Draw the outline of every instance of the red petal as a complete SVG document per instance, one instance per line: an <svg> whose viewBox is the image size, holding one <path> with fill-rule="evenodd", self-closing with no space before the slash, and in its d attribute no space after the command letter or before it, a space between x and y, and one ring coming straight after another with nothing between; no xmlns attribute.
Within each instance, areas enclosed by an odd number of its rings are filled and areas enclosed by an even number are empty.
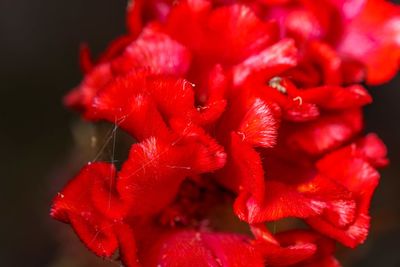
<svg viewBox="0 0 400 267"><path fill-rule="evenodd" d="M315 201L319 201L325 204L325 208L323 214L320 215L338 227L344 227L352 223L355 217L357 209L354 195L346 188L338 183L333 179L319 175L313 178L313 179L298 186L297 190L309 198Z"/></svg>
<svg viewBox="0 0 400 267"><path fill-rule="evenodd" d="M120 83L117 81L105 90L99 93L95 100L93 108L90 111L87 116L97 119L104 119L115 124L134 136L137 140L141 141L152 136L156 136L160 138L167 139L170 135L170 133L165 122L156 105L150 96L141 94L132 94L128 91L133 87L126 86L125 87L119 86L125 82L124 80ZM132 83L136 86L141 86L138 84Z"/></svg>
<svg viewBox="0 0 400 267"><path fill-rule="evenodd" d="M218 62L234 63L242 60L252 54L264 49L266 45L276 40L277 34L277 29L275 24L262 22L251 9L245 5L236 4L220 7L210 12L210 3L207 1L196 1L181 2L171 13L167 25L167 30L169 34L182 43L193 49L197 55L204 56Z"/></svg>
<svg viewBox="0 0 400 267"><path fill-rule="evenodd" d="M266 147L271 147L276 144L277 132L278 124L270 107L266 104L260 99L256 97L253 104L247 112L242 121L238 130L238 134L242 137L243 140L253 146Z"/></svg>
<svg viewBox="0 0 400 267"><path fill-rule="evenodd" d="M260 241L256 242L256 247L263 255L265 259L267 266L290 266L304 261L312 257L317 251L317 246L311 242L307 240L298 240L294 239L289 241L287 236L285 242L281 245L275 245ZM277 238L278 237L280 239L278 234Z"/></svg>
<svg viewBox="0 0 400 267"><path fill-rule="evenodd" d="M387 81L393 77L398 71L400 55L400 45L398 41L400 34L398 25L400 17L400 8L394 4L388 1L374 0L368 0L359 14L347 25L343 38L340 43L338 49L343 56L353 58L364 63L367 67L367 82L371 84L379 84Z"/></svg>
<svg viewBox="0 0 400 267"><path fill-rule="evenodd" d="M145 266L153 267L158 266L183 267L197 266L224 267L234 266L241 267L245 267L249 266L260 267L264 266L263 260L260 254L250 245L247 237L239 235L215 233L207 233L191 231L181 231L166 235L158 240L154 245L151 252L145 261Z"/></svg>
<svg viewBox="0 0 400 267"><path fill-rule="evenodd" d="M148 76L148 72L133 72L128 75L119 77L99 92L93 102L92 108L88 112L87 117L97 119L105 119L118 125L133 135L140 141L151 136L155 136L166 139L170 134L166 124L174 117L184 118L196 116L197 111L194 107L194 102L193 89L191 84L185 80L170 77Z"/></svg>
<svg viewBox="0 0 400 267"><path fill-rule="evenodd" d="M228 153L229 157L226 166L218 174L218 181L229 189L242 195L242 198L247 199L249 194L257 200L255 201L262 201L264 194L264 174L261 161L260 156L250 145L241 140L241 138L235 133L231 133L231 141ZM240 209L236 211L239 212Z"/></svg>
<svg viewBox="0 0 400 267"><path fill-rule="evenodd" d="M87 44L85 42L83 45L82 43L80 47L79 60L81 69L84 74L86 74L90 72L93 68L95 64L92 59L91 53L89 48Z"/></svg>
<svg viewBox="0 0 400 267"><path fill-rule="evenodd" d="M379 180L379 174L357 150L356 145L352 145L327 155L317 163L317 168L319 169L320 173L330 178L335 180L344 186L356 196L360 198L358 205L361 212L366 212L368 209L370 200Z"/></svg>
<svg viewBox="0 0 400 267"><path fill-rule="evenodd" d="M335 251L335 242L316 233L311 231L301 230L294 230L277 234L277 238L283 245L287 246L293 244L298 246L310 244L314 244L316 247L316 253L309 258L301 262L295 266L304 267L339 267L341 266L337 260L335 259L333 255Z"/></svg>
<svg viewBox="0 0 400 267"><path fill-rule="evenodd" d="M257 239L255 243L256 248L261 252L266 260L266 264L269 266L292 266L292 265L305 267L306 266L314 266L339 267L340 265L336 259L332 256L335 250L335 245L334 241L326 238L312 231L300 230L294 230L280 233L274 236L279 240L274 244L262 239Z"/></svg>
<svg viewBox="0 0 400 267"><path fill-rule="evenodd" d="M182 148L177 148L169 144L165 144L153 138L151 138L139 144L135 144L132 148L128 159L124 164L120 172L117 187L122 199L130 204L131 210L130 215L136 215L153 214L159 211L170 203L174 198L183 179L188 175L191 168L189 164L190 158L185 157L186 153Z"/></svg>
<svg viewBox="0 0 400 267"><path fill-rule="evenodd" d="M359 133L362 128L362 115L361 110L356 109L347 111L323 115L317 120L300 124L287 125L287 128L281 130L288 134L283 139L289 146L300 150L312 155L318 155L337 147L349 140Z"/></svg>
<svg viewBox="0 0 400 267"><path fill-rule="evenodd" d="M315 88L311 88L303 90L299 90L299 95L303 100L303 101L316 104L320 107L326 109L345 109L359 107L363 106L372 102L372 98L369 94L366 89L359 85L353 85L345 88L338 86L324 86Z"/></svg>
<svg viewBox="0 0 400 267"><path fill-rule="evenodd" d="M126 267L140 267L141 265L139 262L137 255L137 247L132 229L127 225L125 224L121 224L117 226L116 225L115 230L116 234L119 245L119 255L122 262Z"/></svg>
<svg viewBox="0 0 400 267"><path fill-rule="evenodd" d="M256 202L253 198L248 198L245 204L242 196L239 197L235 204L235 210L240 218L250 223L256 223L268 221L273 221L288 217L305 218L319 214L321 214L326 205L325 203L316 199L308 198L295 190L295 189L278 182L269 182L267 181L265 185L266 190L265 193L265 198L261 205ZM246 212L242 211L244 204L246 207Z"/></svg>
<svg viewBox="0 0 400 267"><path fill-rule="evenodd" d="M188 150L193 151L190 158L192 171L198 174L199 173L211 172L217 170L221 168L225 165L226 159L226 155L224 152L224 148L217 143L213 138L206 134L203 129L194 125L190 122L176 120L171 121L171 126L174 130L179 135L178 139L173 143L176 144L182 143L182 145L186 145Z"/></svg>
<svg viewBox="0 0 400 267"><path fill-rule="evenodd" d="M143 8L144 2L144 0L129 0L128 6L127 9L126 24L129 31L131 35L136 37L140 34L143 25L141 13Z"/></svg>
<svg viewBox="0 0 400 267"><path fill-rule="evenodd" d="M315 104L305 103L302 102L301 98L297 97L293 98L283 111L283 118L288 121L297 122L304 122L311 121L319 117L320 113L319 109L318 108Z"/></svg>
<svg viewBox="0 0 400 267"><path fill-rule="evenodd" d="M245 58L259 51L276 39L277 35L277 30L276 25L269 23L262 22L248 6L244 5L235 4L216 9L215 11L211 13L206 26L214 38L212 44L215 55L229 62L236 62Z"/></svg>
<svg viewBox="0 0 400 267"><path fill-rule="evenodd" d="M263 259L256 249L252 247L247 237L242 235L228 234L221 234L205 233L203 235L203 239L206 245L216 256L216 260L220 259L219 260L221 266L244 266L242 267L249 266L264 266L264 261Z"/></svg>
<svg viewBox="0 0 400 267"><path fill-rule="evenodd" d="M185 178L189 176L196 175L203 172L208 172L222 167L225 162L225 155L222 147L217 144L201 130L186 125L186 126L176 140L170 143L165 143L162 141L154 138L150 138L139 144L135 144L132 148L128 159L124 164L120 172L117 187L122 199L126 202L130 204L130 215L142 215L153 214L158 212L172 202L175 197L180 185ZM175 124L173 128L178 129L179 125ZM192 156L188 157L188 153Z"/></svg>
<svg viewBox="0 0 400 267"><path fill-rule="evenodd" d="M375 140L370 140L373 142L368 142L369 137L366 141L358 143L362 145L354 144L329 154L317 163L317 167L322 174L336 181L341 184L354 195L357 205L357 213L354 221L345 227L338 227L333 225L324 218L312 218L308 221L313 227L329 236L338 240L347 246L354 247L363 242L368 234L369 224L370 219L368 213L371 198L379 180L379 175L370 163L366 147L369 143L375 147L376 145ZM383 158L385 151L381 151L378 157ZM382 148L378 146L379 150Z"/></svg>
<svg viewBox="0 0 400 267"><path fill-rule="evenodd" d="M112 78L111 68L109 64L104 63L97 66L89 73L87 74L85 78L79 86L69 93L64 99L65 105L71 108L75 109L79 111L85 111L92 103L94 97L100 88L104 87Z"/></svg>
<svg viewBox="0 0 400 267"><path fill-rule="evenodd" d="M375 167L383 167L387 165L388 164L387 153L387 149L385 145L379 137L375 134L368 134L367 136L358 142L357 146L361 153L365 156L369 163Z"/></svg>
<svg viewBox="0 0 400 267"><path fill-rule="evenodd" d="M132 70L139 69L147 69L154 74L161 74L181 76L185 74L189 67L191 59L190 52L183 46L169 37L169 36L161 32L156 25L148 25L142 32L138 38L127 47L122 55L114 61L112 63L113 70L118 73L126 73Z"/></svg>
<svg viewBox="0 0 400 267"><path fill-rule="evenodd" d="M309 53L305 56L311 58L307 59L312 61L319 65L322 70L324 79L324 84L333 85L340 85L342 82L341 63L341 59L334 49L329 46L328 44L320 42L316 41L309 43L309 47L307 51Z"/></svg>
<svg viewBox="0 0 400 267"><path fill-rule="evenodd" d="M263 77L263 79L271 78L277 74L278 74L293 67L297 64L297 50L294 44L294 41L290 39L284 39L274 45L269 47L254 55L248 58L241 63L233 67L233 79L235 85L239 85L243 83L250 75L254 75L256 74Z"/></svg>
<svg viewBox="0 0 400 267"><path fill-rule="evenodd" d="M134 37L129 35L125 35L120 37L119 37L112 41L104 52L103 52L98 60L99 63L108 63L122 55L125 50L128 46L130 44L134 41Z"/></svg>
<svg viewBox="0 0 400 267"><path fill-rule="evenodd" d="M111 257L114 253L118 247L118 241L115 236L113 229L113 224L109 222L105 221L105 222L98 218L89 214L86 216L82 216L70 215L69 217L71 225L76 233L80 239L85 245L89 249L99 257Z"/></svg>
<svg viewBox="0 0 400 267"><path fill-rule="evenodd" d="M53 201L51 216L56 219L71 224L77 234L84 244L98 256L106 257L110 257L118 247L118 242L115 236L113 227L115 223L106 216L107 212L107 206L102 208L97 204L108 199L108 194L103 195L99 194L97 196L102 199L95 199L92 194L98 185L104 183L106 178L113 174L115 170L112 165L104 163L95 163L87 165L73 180L71 180L63 190ZM94 201L100 201L95 204Z"/></svg>
<svg viewBox="0 0 400 267"><path fill-rule="evenodd" d="M342 229L332 225L328 222L320 218L311 218L307 220L307 223L315 229L328 236L334 239L339 241L343 244L349 247L353 248L360 244L364 242L368 234L369 229L370 225L370 217L365 214L359 214L357 218L349 227Z"/></svg>

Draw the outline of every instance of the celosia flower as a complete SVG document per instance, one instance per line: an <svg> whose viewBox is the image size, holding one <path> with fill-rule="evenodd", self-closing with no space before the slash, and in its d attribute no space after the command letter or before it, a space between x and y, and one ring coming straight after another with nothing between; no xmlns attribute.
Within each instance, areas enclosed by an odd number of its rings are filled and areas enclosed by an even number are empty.
<svg viewBox="0 0 400 267"><path fill-rule="evenodd" d="M386 148L376 135L361 136L363 125L362 107L373 100L363 87L354 83L363 80L363 69L367 69L367 81L373 83L385 81L397 70L398 58L385 70L378 67L389 48L399 50L392 32L396 30L397 7L379 0L359 1L218 1L196 0L168 1L159 0L143 1L131 2L128 9L128 34L116 40L98 60L93 61L86 46L82 49L81 64L85 74L84 81L65 98L65 104L79 111L85 119L94 121L105 120L121 128L137 140L120 170L110 163L100 162L88 163L54 199L51 216L71 225L84 244L99 257L110 257L118 250L122 263L129 266L341 266L333 256L335 240L353 248L364 241L369 231L369 203L379 180L376 168L386 166ZM219 206L232 207L237 219L247 223L252 236L218 227L214 214ZM302 219L311 227L307 230L294 230L274 234L266 227L266 223L289 217ZM376 41L360 50L353 45L358 36L369 36ZM372 18L368 15L375 8L392 11L389 16ZM332 24L333 17L342 23Z"/></svg>
<svg viewBox="0 0 400 267"><path fill-rule="evenodd" d="M336 80L325 73L324 82L359 82L365 76L368 83L377 84L388 81L396 74L399 66L400 50L399 38L400 34L399 27L400 9L389 1L379 0L330 0L314 1L292 0L265 9L267 18L276 18L283 29L282 33L296 39L314 59L313 61L322 66L323 71L335 72ZM305 64L310 63L306 60Z"/></svg>

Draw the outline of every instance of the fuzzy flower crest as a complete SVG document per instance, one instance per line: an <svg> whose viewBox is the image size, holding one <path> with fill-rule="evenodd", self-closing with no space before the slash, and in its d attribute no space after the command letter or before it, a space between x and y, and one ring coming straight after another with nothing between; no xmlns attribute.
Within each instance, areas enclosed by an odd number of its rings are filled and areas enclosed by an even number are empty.
<svg viewBox="0 0 400 267"><path fill-rule="evenodd" d="M70 224L87 248L100 257L110 258L118 251L120 260L125 266L159 267L211 266L220 267L307 266L341 266L333 256L336 241L353 248L365 241L370 225L369 206L380 177L376 169L387 165L385 146L375 134L363 135L363 107L372 102L371 96L360 83L377 84L387 81L397 73L400 56L400 8L386 1L380 0L241 0L137 0L129 3L127 11L127 34L113 41L103 55L94 61L85 45L81 51L81 65L85 75L82 82L65 97L65 104L81 113L87 121L107 121L131 135L136 141L131 147L129 155L118 170L111 162L89 162L54 198L50 216L60 221ZM292 229L276 233L267 227L267 222L275 222L287 218L295 218L308 224L308 229ZM249 231L233 232L228 225L243 222ZM232 211L232 217L221 215L221 207Z"/></svg>

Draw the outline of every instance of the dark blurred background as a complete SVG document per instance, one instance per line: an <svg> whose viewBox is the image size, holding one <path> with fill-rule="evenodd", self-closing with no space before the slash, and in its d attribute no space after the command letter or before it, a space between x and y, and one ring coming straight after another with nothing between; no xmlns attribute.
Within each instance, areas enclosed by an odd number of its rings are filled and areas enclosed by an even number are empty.
<svg viewBox="0 0 400 267"><path fill-rule="evenodd" d="M0 152L1 181L0 189L0 266L17 267L37 267L114 266L115 262L107 263L90 255L79 242L70 228L50 219L48 215L50 199L78 167L93 158L94 148L85 148L91 136L97 129L90 125L80 123L78 116L64 109L61 102L62 96L71 88L79 83L81 76L77 62L78 45L83 41L87 41L96 53L100 52L110 40L124 32L125 0L71 0L65 1L43 0L0 0ZM372 231L367 243L354 251L340 249L339 256L345 266L376 266L395 267L400 265L400 162L400 78L386 85L369 89L376 100L374 104L366 108L366 130L378 133L388 145L391 165L382 172L382 179L372 205Z"/></svg>

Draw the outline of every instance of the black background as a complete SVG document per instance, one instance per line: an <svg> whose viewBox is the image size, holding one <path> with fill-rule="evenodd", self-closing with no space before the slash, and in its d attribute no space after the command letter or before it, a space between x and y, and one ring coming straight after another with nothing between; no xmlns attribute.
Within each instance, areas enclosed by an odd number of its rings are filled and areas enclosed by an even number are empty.
<svg viewBox="0 0 400 267"><path fill-rule="evenodd" d="M69 227L60 224L49 219L48 213L50 200L68 177L81 163L90 160L89 156L79 154L73 132L76 131L78 116L64 109L61 100L63 95L80 82L81 76L77 62L78 45L83 41L88 41L95 52L100 52L110 40L124 32L124 14L126 2L122 0L70 0L66 1L46 0L0 0L0 191L0 266L32 267L41 266L77 266L76 263L63 262L58 258L80 255L86 256L86 251L73 235L67 234L71 243L65 244L66 237L59 234L60 228L64 231L71 231ZM366 244L354 251L345 250L339 254L346 266L382 266L391 267L400 266L400 169L400 79L398 78L388 84L377 88L369 88L375 100L374 104L366 108L366 128L379 134L384 140L389 148L391 165L383 171L382 179L372 205L373 225L371 234ZM100 266L101 262L93 257L78 266ZM83 252L63 252L72 249L65 247L72 246ZM71 166L67 174L61 171Z"/></svg>

